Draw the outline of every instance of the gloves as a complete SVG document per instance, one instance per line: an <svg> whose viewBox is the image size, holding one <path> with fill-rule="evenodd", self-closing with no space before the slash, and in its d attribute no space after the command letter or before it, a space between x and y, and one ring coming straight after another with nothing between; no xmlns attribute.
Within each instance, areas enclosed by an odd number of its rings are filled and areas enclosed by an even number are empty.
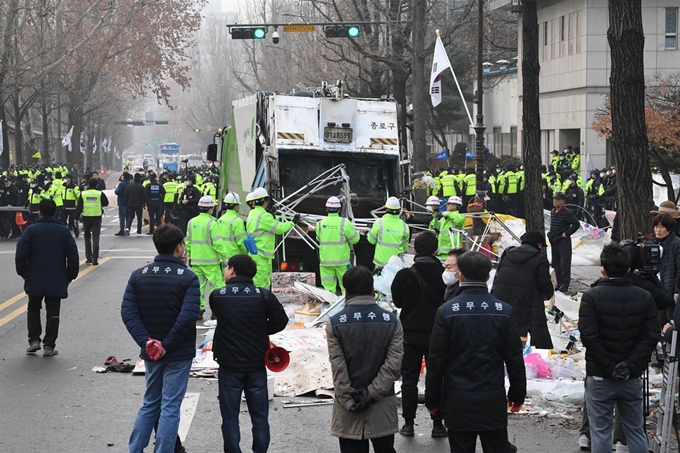
<svg viewBox="0 0 680 453"><path fill-rule="evenodd" d="M619 362L614 368L612 372L612 377L616 380L622 381L627 380L630 376L631 371L628 365L624 362Z"/></svg>
<svg viewBox="0 0 680 453"><path fill-rule="evenodd" d="M372 404L374 400L366 388L362 388L352 392L352 396L354 403L349 410L353 412L362 412L368 409Z"/></svg>
<svg viewBox="0 0 680 453"><path fill-rule="evenodd" d="M433 409L428 409L429 413L430 413L431 417L436 417L439 412L439 408L438 407Z"/></svg>
<svg viewBox="0 0 680 453"><path fill-rule="evenodd" d="M146 344L145 350L150 359L154 361L157 361L165 355L165 351L160 341L155 339L149 338Z"/></svg>
<svg viewBox="0 0 680 453"><path fill-rule="evenodd" d="M292 221L292 222L296 224L299 223L301 217L299 213L296 213L293 218Z"/></svg>
<svg viewBox="0 0 680 453"><path fill-rule="evenodd" d="M513 413L517 413L521 409L521 405L515 403L509 400L508 401L508 407L510 407L510 411Z"/></svg>

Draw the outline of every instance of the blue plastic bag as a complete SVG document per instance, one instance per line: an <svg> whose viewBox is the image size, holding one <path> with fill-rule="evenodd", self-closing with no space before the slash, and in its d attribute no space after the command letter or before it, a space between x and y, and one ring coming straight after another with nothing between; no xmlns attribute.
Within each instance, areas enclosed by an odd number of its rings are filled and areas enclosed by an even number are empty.
<svg viewBox="0 0 680 453"><path fill-rule="evenodd" d="M252 255L256 255L259 253L258 252L254 238L252 236L248 235L246 239L244 240L244 244L248 252Z"/></svg>

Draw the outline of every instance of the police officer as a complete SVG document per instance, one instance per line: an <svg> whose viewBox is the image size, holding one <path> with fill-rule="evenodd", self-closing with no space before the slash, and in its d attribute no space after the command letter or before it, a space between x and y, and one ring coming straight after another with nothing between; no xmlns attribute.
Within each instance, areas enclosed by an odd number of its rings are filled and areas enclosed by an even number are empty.
<svg viewBox="0 0 680 453"><path fill-rule="evenodd" d="M35 179L36 180L31 181L30 186L28 193L29 213L29 223L31 223L38 219L39 208L39 204L41 200L45 199L49 199L49 196L43 187L44 179L40 176Z"/></svg>
<svg viewBox="0 0 680 453"><path fill-rule="evenodd" d="M196 180L194 176L188 175L185 180L185 187L178 199L178 204L181 210L180 223L180 227L185 234L187 230L187 225L190 219L196 216L198 212L197 208L198 202L201 197L201 193L194 185Z"/></svg>
<svg viewBox="0 0 680 453"><path fill-rule="evenodd" d="M99 241L101 229L102 215L103 207L108 206L109 202L105 194L97 188L99 184L97 178L90 178L88 181L88 189L82 192L77 204L76 215L76 219L82 216L83 222L86 257L86 263L90 263L93 265L98 265Z"/></svg>
<svg viewBox="0 0 680 453"><path fill-rule="evenodd" d="M155 227L160 226L162 213L162 205L165 195L165 188L158 182L155 172L150 172L148 183L145 188L147 195L147 208L149 216L149 230L146 234L153 234Z"/></svg>
<svg viewBox="0 0 680 453"><path fill-rule="evenodd" d="M448 198L446 206L447 210L442 215L439 221L438 236L438 256L445 260L450 250L454 248L460 248L462 240L460 233L453 233L453 242L451 239L450 228L462 230L464 226L464 217L460 212L460 208L462 204L461 198L456 196Z"/></svg>
<svg viewBox="0 0 680 453"><path fill-rule="evenodd" d="M57 214L54 216L61 219L64 208L63 196L64 188L64 183L62 179L62 174L59 172L54 172L54 178L49 187L50 197L54 200L57 207Z"/></svg>
<svg viewBox="0 0 680 453"><path fill-rule="evenodd" d="M80 188L73 181L72 175L67 174L65 184L63 188L63 201L64 207L62 213L61 221L65 223L68 228L73 231L76 238L79 237L79 228L75 222L76 217L75 214L78 200L80 196Z"/></svg>
<svg viewBox="0 0 680 453"><path fill-rule="evenodd" d="M276 235L284 234L291 230L299 220L299 214L296 214L292 222L288 221L282 222L278 220L270 213L266 211L268 205L269 197L267 191L263 188L256 188L247 199L251 208L246 224L247 233L254 238L255 244L257 248L257 255L251 255L257 266L257 272L253 280L256 286L268 288L271 284L272 262L274 258L275 246L275 239Z"/></svg>
<svg viewBox="0 0 680 453"><path fill-rule="evenodd" d="M574 214L578 220L582 218L584 203L584 192L577 184L578 180L577 176L574 174L570 176L568 181L569 185L565 192L567 199L566 203L571 206L567 206Z"/></svg>
<svg viewBox="0 0 680 453"><path fill-rule="evenodd" d="M441 192L442 196L446 198L457 195L457 178L454 173L452 168L450 168L446 175L440 176L440 182Z"/></svg>
<svg viewBox="0 0 680 453"><path fill-rule="evenodd" d="M203 318L205 307L205 290L208 285L209 292L224 287L222 263L226 255L226 249L225 242L221 240L221 228L213 214L215 203L211 196L202 196L198 202L199 215L189 220L187 227L187 234L185 240L187 254L191 268L198 277L200 285L200 310L199 319Z"/></svg>
<svg viewBox="0 0 680 453"><path fill-rule="evenodd" d="M587 201L587 208L594 220L597 226L602 226L603 224L604 212L602 200L602 196L604 195L605 191L603 184L601 183L599 170L595 169L590 171L590 179L586 182L585 189L585 197Z"/></svg>
<svg viewBox="0 0 680 453"><path fill-rule="evenodd" d="M399 200L395 197L389 197L386 202L385 207L387 211L382 218L376 220L367 236L368 241L376 246L374 254L373 262L376 267L381 267L386 265L392 256L396 256L407 251L410 239L410 232L408 226L399 216L401 212L401 206Z"/></svg>
<svg viewBox="0 0 680 453"><path fill-rule="evenodd" d="M463 208L466 208L470 201L476 194L477 189L476 184L476 176L474 168L467 168L466 173L464 177L464 184L465 190L463 200ZM462 209L463 213L467 209Z"/></svg>
<svg viewBox="0 0 680 453"><path fill-rule="evenodd" d="M339 285L341 293L345 291L341 280L350 265L350 246L356 244L360 238L351 221L338 215L342 204L337 197L331 196L326 203L327 217L316 224L316 235L319 242L320 273L321 283L326 290L335 293Z"/></svg>
<svg viewBox="0 0 680 453"><path fill-rule="evenodd" d="M244 220L239 216L240 199L239 194L230 192L225 195L224 202L225 212L218 220L221 230L221 237L225 242L227 260L231 257L240 254L246 254L247 250L244 242L247 237L246 229Z"/></svg>
<svg viewBox="0 0 680 453"><path fill-rule="evenodd" d="M164 222L167 223L177 224L177 222L173 219L171 214L175 206L178 188L178 182L174 180L173 175L170 175L167 181L163 183L163 187L165 194L163 198L164 216Z"/></svg>

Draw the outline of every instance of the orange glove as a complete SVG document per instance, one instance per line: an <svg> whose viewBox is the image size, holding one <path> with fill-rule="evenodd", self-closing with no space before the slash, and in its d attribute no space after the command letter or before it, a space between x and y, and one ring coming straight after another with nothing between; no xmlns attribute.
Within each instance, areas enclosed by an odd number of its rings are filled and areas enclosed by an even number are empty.
<svg viewBox="0 0 680 453"><path fill-rule="evenodd" d="M160 341L155 339L149 338L146 344L145 350L150 359L154 361L157 361L165 355L165 351Z"/></svg>
<svg viewBox="0 0 680 453"><path fill-rule="evenodd" d="M522 406L517 404L513 402L508 400L508 407L510 407L510 411L513 413L515 413L519 412Z"/></svg>

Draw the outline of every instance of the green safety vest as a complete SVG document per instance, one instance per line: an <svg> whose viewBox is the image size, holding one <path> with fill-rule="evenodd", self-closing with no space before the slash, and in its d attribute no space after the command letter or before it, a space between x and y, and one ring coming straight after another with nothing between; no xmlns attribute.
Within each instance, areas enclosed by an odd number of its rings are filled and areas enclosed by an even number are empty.
<svg viewBox="0 0 680 453"><path fill-rule="evenodd" d="M471 196L476 194L476 175L474 174L467 174L464 178L464 182L466 187L465 191L465 195L467 196Z"/></svg>
<svg viewBox="0 0 680 453"><path fill-rule="evenodd" d="M191 261L191 266L218 265L226 256L226 249L225 242L220 239L221 229L216 219L210 214L202 212L199 215L189 220L187 227L187 234L185 239L185 243L187 255Z"/></svg>
<svg viewBox="0 0 680 453"><path fill-rule="evenodd" d="M596 179L589 179L586 184L585 189L585 196L593 195L593 193L591 193L593 189L593 184L598 180ZM597 195L601 195L600 196L604 194L604 189L603 184L599 183L599 185L597 191Z"/></svg>
<svg viewBox="0 0 680 453"><path fill-rule="evenodd" d="M513 194L517 193L518 189L518 177L516 173L512 171L507 171L504 176L505 188L504 194Z"/></svg>
<svg viewBox="0 0 680 453"><path fill-rule="evenodd" d="M369 242L376 245L373 262L377 266L385 266L391 257L407 251L410 238L408 226L396 214L386 214L381 218L376 221L367 236Z"/></svg>
<svg viewBox="0 0 680 453"><path fill-rule="evenodd" d="M457 181L456 175L448 174L440 179L443 197L449 197L457 195L456 186L456 179Z"/></svg>
<svg viewBox="0 0 680 453"><path fill-rule="evenodd" d="M39 204L41 200L45 198L44 195L44 189L38 186L34 188L30 188L28 192L28 199L30 204L33 209L37 210Z"/></svg>
<svg viewBox="0 0 680 453"><path fill-rule="evenodd" d="M174 181L167 181L163 186L165 190L164 201L166 203L174 203L177 191L178 183Z"/></svg>
<svg viewBox="0 0 680 453"><path fill-rule="evenodd" d="M215 199L216 195L216 187L213 183L209 182L207 182L203 187L202 194L204 195L208 195Z"/></svg>
<svg viewBox="0 0 680 453"><path fill-rule="evenodd" d="M50 188L50 194L54 201L57 207L63 207L63 196L64 186L63 181L59 179L54 179Z"/></svg>
<svg viewBox="0 0 680 453"><path fill-rule="evenodd" d="M280 235L286 233L294 227L294 222L282 222L278 220L261 206L255 206L249 213L246 224L246 229L248 234L253 237L259 254L266 258L274 259L275 243L276 235Z"/></svg>
<svg viewBox="0 0 680 453"><path fill-rule="evenodd" d="M248 253L244 243L247 236L245 225L245 223L236 211L229 209L217 220L221 230L221 240L224 240L226 248L226 255L227 259L235 255Z"/></svg>
<svg viewBox="0 0 680 453"><path fill-rule="evenodd" d="M102 191L95 189L89 189L82 192L81 195L83 202L82 217L102 217L102 203L101 205Z"/></svg>
<svg viewBox="0 0 680 453"><path fill-rule="evenodd" d="M465 220L463 215L458 211L448 211L443 213L439 223L438 248L438 255L445 257L452 248L461 248L461 237L460 233L454 233L454 242L452 243L449 231L450 228L461 230L463 229Z"/></svg>
<svg viewBox="0 0 680 453"><path fill-rule="evenodd" d="M73 184L73 188L68 188L64 185L62 196L63 199L68 202L72 202L71 205L72 207L75 206L75 202L76 202L80 195L80 190L77 184Z"/></svg>
<svg viewBox="0 0 680 453"><path fill-rule="evenodd" d="M184 183L177 183L176 190L176 194L180 194L181 195L186 187L186 184ZM179 197L175 197L176 202L180 205L182 200Z"/></svg>
<svg viewBox="0 0 680 453"><path fill-rule="evenodd" d="M347 219L340 217L338 213L329 213L328 217L318 222L316 226L316 233L319 244L319 251L320 265L325 266L337 266L350 264L350 245L356 244L359 240L359 236L351 222Z"/></svg>

